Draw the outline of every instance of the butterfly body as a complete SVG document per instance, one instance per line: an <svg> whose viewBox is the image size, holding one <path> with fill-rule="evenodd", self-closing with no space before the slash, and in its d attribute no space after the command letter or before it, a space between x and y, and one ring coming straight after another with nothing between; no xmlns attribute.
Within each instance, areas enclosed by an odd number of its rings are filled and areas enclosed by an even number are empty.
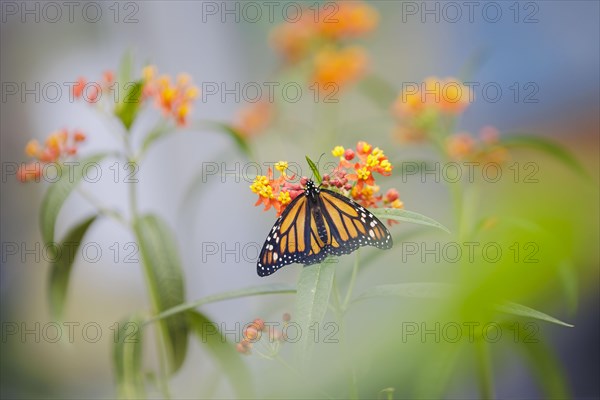
<svg viewBox="0 0 600 400"><path fill-rule="evenodd" d="M303 194L296 197L286 208L269 233L261 251L257 264L257 273L261 276L270 275L283 266L292 263L301 263L305 266L321 262L329 255L336 256L353 253L359 246L369 245L384 249L392 248L392 238L385 226L365 208L353 201L335 192L315 186L313 181L308 180Z"/></svg>

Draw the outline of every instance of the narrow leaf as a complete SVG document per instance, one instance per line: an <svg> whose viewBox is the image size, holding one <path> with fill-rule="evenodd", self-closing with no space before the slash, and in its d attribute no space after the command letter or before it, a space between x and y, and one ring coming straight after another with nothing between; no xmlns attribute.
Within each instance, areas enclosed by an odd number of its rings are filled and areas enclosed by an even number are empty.
<svg viewBox="0 0 600 400"><path fill-rule="evenodd" d="M317 184L321 184L322 180L321 176L317 167L315 163L307 156L305 156L308 164L317 182Z"/></svg>
<svg viewBox="0 0 600 400"><path fill-rule="evenodd" d="M372 298L383 297L400 297L413 298L436 299L445 299L450 297L453 293L457 293L458 287L454 285L445 283L414 283L392 284L376 286L368 289L352 301L356 302ZM541 320L569 327L573 327L573 325L566 323L544 313L522 305L507 301L492 306L496 310L508 314Z"/></svg>
<svg viewBox="0 0 600 400"><path fill-rule="evenodd" d="M161 123L150 131L144 139L141 146L141 154L146 153L150 148L152 144L174 132L176 129L176 127Z"/></svg>
<svg viewBox="0 0 600 400"><path fill-rule="evenodd" d="M60 320L62 317L72 267L83 237L91 225L96 220L97 214L81 222L70 230L57 247L59 251L54 253L50 268L49 291L51 313L56 320Z"/></svg>
<svg viewBox="0 0 600 400"><path fill-rule="evenodd" d="M388 208L381 208L377 209L371 209L372 214L376 216L381 219L387 219L399 221L403 221L412 223L434 227L438 228L450 234L450 231L445 226L438 222L430 218L418 213L402 209Z"/></svg>
<svg viewBox="0 0 600 400"><path fill-rule="evenodd" d="M226 123L215 121L203 121L193 124L201 129L206 128L206 127L216 129L230 136L234 141L237 146L243 154L251 159L252 153L249 143L246 138L244 134L234 127Z"/></svg>
<svg viewBox="0 0 600 400"><path fill-rule="evenodd" d="M573 327L575 325L569 324L544 313L540 311L533 309L523 305L507 301L495 305L495 309L501 312L508 314L541 320L568 327Z"/></svg>
<svg viewBox="0 0 600 400"><path fill-rule="evenodd" d="M530 368L536 377L541 388L544 393L544 397L550 399L566 399L571 398L568 387L566 376L556 356L552 347L546 344L542 339L535 343L525 343L517 348L525 355L526 359L529 363ZM519 326L520 337L526 337L531 333L525 330L524 326Z"/></svg>
<svg viewBox="0 0 600 400"><path fill-rule="evenodd" d="M114 338L113 357L113 363L116 376L119 397L125 399L136 399L145 398L144 381L142 370L142 329L141 320L138 315L120 322Z"/></svg>
<svg viewBox="0 0 600 400"><path fill-rule="evenodd" d="M300 275L297 288L296 306L297 310L297 320L302 333L298 346L298 351L304 361L308 360L313 344L310 339L310 327L315 324L320 325L325 315L329 304L329 299L334 279L335 265L334 263L325 262L320 264L303 268Z"/></svg>
<svg viewBox="0 0 600 400"><path fill-rule="evenodd" d="M59 180L51 185L45 195L41 205L40 216L40 222L42 238L45 243L49 244L54 242L54 234L57 217L65 201L76 186L81 181L84 171L92 165L100 162L107 154L98 154L86 158L77 162L73 162L68 165L59 166L61 175Z"/></svg>
<svg viewBox="0 0 600 400"><path fill-rule="evenodd" d="M211 303L227 300L259 295L276 294L292 294L296 293L296 289L294 286L282 284L268 284L266 285L255 286L217 294L205 297L201 299L183 304L164 311L146 321L146 324L156 321Z"/></svg>
<svg viewBox="0 0 600 400"><path fill-rule="evenodd" d="M227 342L226 337L219 330L217 324L213 322L203 314L194 310L186 312L188 319L190 328L196 335L202 345L209 351L219 364L222 372L229 380L238 398L242 398L251 397L251 374L248 368L242 359L240 354L235 349L233 344Z"/></svg>
<svg viewBox="0 0 600 400"><path fill-rule="evenodd" d="M134 227L140 248L140 252L148 281L151 298L155 312L160 312L176 306L182 304L185 298L183 280L183 274L179 257L172 233L166 224L154 215L145 215L136 221ZM160 329L166 344L169 361L169 371L176 372L182 364L186 355L188 330L187 321L184 315L175 315L160 321Z"/></svg>
<svg viewBox="0 0 600 400"><path fill-rule="evenodd" d="M590 179L589 175L580 163L570 152L560 145L552 141L542 137L525 134L515 134L502 138L501 144L509 148L528 148L540 151L548 155L553 157L578 174L585 179Z"/></svg>
<svg viewBox="0 0 600 400"><path fill-rule="evenodd" d="M134 82L128 82L124 84L123 90L125 90L123 98L119 99L119 102L115 109L115 114L121 121L128 132L134 122L142 102L142 94L143 82L142 80Z"/></svg>
<svg viewBox="0 0 600 400"><path fill-rule="evenodd" d="M564 291L568 310L571 315L575 313L578 305L578 278L576 273L576 269L571 260L565 259L559 263L558 268L559 277L561 277L560 282Z"/></svg>
<svg viewBox="0 0 600 400"><path fill-rule="evenodd" d="M120 62L118 70L118 84L123 85L128 82L131 82L132 78L133 60L133 55L131 51L127 51L123 56Z"/></svg>

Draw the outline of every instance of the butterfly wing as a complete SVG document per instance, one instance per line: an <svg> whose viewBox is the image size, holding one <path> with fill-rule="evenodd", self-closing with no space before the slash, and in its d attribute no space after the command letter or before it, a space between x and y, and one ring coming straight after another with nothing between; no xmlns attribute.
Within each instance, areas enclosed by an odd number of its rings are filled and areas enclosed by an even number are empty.
<svg viewBox="0 0 600 400"><path fill-rule="evenodd" d="M327 242L323 250L326 254L337 256L351 253L360 247L368 245L383 249L388 249L392 247L393 243L391 235L383 223L368 210L352 200L330 190L321 189L319 199L319 207L321 208L327 234Z"/></svg>
<svg viewBox="0 0 600 400"><path fill-rule="evenodd" d="M273 273L285 265L297 262L302 263L310 250L307 246L308 226L310 223L310 216L309 203L306 195L299 195L287 206L282 214L277 220L268 235L261 251L257 264L257 272L259 276L266 276Z"/></svg>
<svg viewBox="0 0 600 400"><path fill-rule="evenodd" d="M329 255L338 256L351 253L362 246L370 245L382 249L388 249L392 247L393 243L391 235L382 222L365 208L352 200L330 190L321 189L318 195L316 204L310 202L307 196L303 195L299 196L290 203L275 223L268 236L261 251L257 265L258 276L268 276L287 264L298 263L309 265L322 262ZM322 236L318 232L325 232Z"/></svg>

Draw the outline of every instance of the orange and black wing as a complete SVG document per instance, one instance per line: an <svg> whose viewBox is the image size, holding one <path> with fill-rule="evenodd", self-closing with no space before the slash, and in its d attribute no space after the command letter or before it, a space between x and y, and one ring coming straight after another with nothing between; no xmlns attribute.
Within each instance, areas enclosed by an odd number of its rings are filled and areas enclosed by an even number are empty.
<svg viewBox="0 0 600 400"><path fill-rule="evenodd" d="M320 262L329 255L337 256L351 253L360 247L368 245L383 249L388 249L392 247L393 243L391 235L383 223L368 210L354 201L334 192L321 188L319 195L319 206L323 217L321 222L325 225L326 239L322 241L318 234L318 221L311 217L311 242L316 244L310 247L309 254L305 257L304 264L308 265Z"/></svg>
<svg viewBox="0 0 600 400"><path fill-rule="evenodd" d="M268 235L261 251L257 264L257 272L259 276L266 276L272 274L280 268L288 264L295 263L302 263L310 249L306 246L310 213L307 196L303 195L299 195L287 206L282 214L277 220Z"/></svg>

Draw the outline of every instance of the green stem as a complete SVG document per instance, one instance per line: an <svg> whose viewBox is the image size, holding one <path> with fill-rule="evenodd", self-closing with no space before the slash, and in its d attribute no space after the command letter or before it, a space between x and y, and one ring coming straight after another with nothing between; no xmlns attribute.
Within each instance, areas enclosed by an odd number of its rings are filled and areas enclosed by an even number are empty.
<svg viewBox="0 0 600 400"><path fill-rule="evenodd" d="M79 185L78 185L76 189L79 194L102 214L113 219L124 226L129 227L128 223L122 215L118 211L107 208L102 205L95 196L88 192Z"/></svg>
<svg viewBox="0 0 600 400"><path fill-rule="evenodd" d="M481 398L486 399L494 399L493 376L490 353L488 344L482 339L478 340L476 349L479 367L479 379Z"/></svg>
<svg viewBox="0 0 600 400"><path fill-rule="evenodd" d="M159 364L159 377L158 381L161 387L161 391L165 398L170 399L171 397L168 382L168 368L166 363L168 359L167 349L165 339L167 334L166 327L162 324L156 324L157 352ZM130 225L139 244L140 239L135 228L139 215L137 195L137 182L129 182L128 187L130 215ZM157 315L160 311L160 304L156 290L151 281L149 267L147 264L142 261L145 280L149 291L152 308L152 315ZM137 165L137 161L131 141L129 133L124 134L124 142L127 153L127 161L133 165Z"/></svg>
<svg viewBox="0 0 600 400"><path fill-rule="evenodd" d="M346 337L345 330L345 324L344 317L345 307L341 302L341 298L335 278L333 279L333 304L340 331L340 339L342 346L346 348L345 354L349 356L350 351ZM356 376L354 365L349 358L346 362L349 367L350 372L349 389L349 395L350 399L358 399L358 392ZM348 289L344 303L347 303L350 294L351 294L353 283L351 285ZM358 268L358 262L355 262L355 267ZM357 273L353 270L353 276Z"/></svg>
<svg viewBox="0 0 600 400"><path fill-rule="evenodd" d="M359 265L360 249L357 249L355 253L355 259L349 284L344 301L342 305L342 312L346 313L345 312L350 301L353 290L354 289Z"/></svg>

